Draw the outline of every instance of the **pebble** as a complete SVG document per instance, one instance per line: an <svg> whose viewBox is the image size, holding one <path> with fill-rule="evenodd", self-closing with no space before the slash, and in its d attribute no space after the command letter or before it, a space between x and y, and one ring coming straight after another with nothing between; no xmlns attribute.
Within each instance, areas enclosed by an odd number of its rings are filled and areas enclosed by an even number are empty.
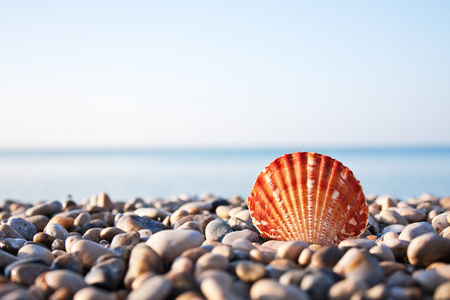
<svg viewBox="0 0 450 300"><path fill-rule="evenodd" d="M244 299L233 290L233 281L230 274L224 271L220 270L210 270L202 273L205 276L199 276L196 281L200 284L200 288L206 299L211 300L219 300L234 299L239 300Z"/></svg>
<svg viewBox="0 0 450 300"><path fill-rule="evenodd" d="M143 282L139 288L131 292L127 298L129 300L161 300L166 299L170 292L171 286L170 281L163 276L157 275L158 276L153 276L147 280Z"/></svg>
<svg viewBox="0 0 450 300"><path fill-rule="evenodd" d="M82 263L85 268L91 268L95 263L98 258L103 255L111 253L109 250L99 244L92 241L86 240L77 240L71 247L69 253L77 257Z"/></svg>
<svg viewBox="0 0 450 300"><path fill-rule="evenodd" d="M411 242L407 250L407 256L410 263L415 266L421 267L425 267L436 261L443 261L450 262L450 240L444 238L434 233L428 233L422 235L411 241Z"/></svg>
<svg viewBox="0 0 450 300"><path fill-rule="evenodd" d="M369 250L369 253L373 255L379 259L381 261L395 261L395 257L392 251L389 247L384 244L380 244L379 246L377 245L373 247Z"/></svg>
<svg viewBox="0 0 450 300"><path fill-rule="evenodd" d="M62 211L62 206L61 202L57 201L50 201L44 203L35 205L32 207L26 210L26 212L25 212L27 216L44 215L45 216L50 217L53 215Z"/></svg>
<svg viewBox="0 0 450 300"><path fill-rule="evenodd" d="M335 247L332 247L326 246L319 249L315 252L312 254L311 261L309 265L310 268L315 269L333 268L340 259L341 259L345 252Z"/></svg>
<svg viewBox="0 0 450 300"><path fill-rule="evenodd" d="M11 226L5 223L2 223L0 226L0 231L3 232L4 236L7 238L19 238L24 239L24 237L17 231Z"/></svg>
<svg viewBox="0 0 450 300"><path fill-rule="evenodd" d="M377 221L387 225L392 225L396 224L407 225L408 221L396 211L389 209L385 209L387 210L382 210L378 216L378 217Z"/></svg>
<svg viewBox="0 0 450 300"><path fill-rule="evenodd" d="M10 278L12 282L23 285L28 287L31 286L39 275L49 270L49 266L45 264L39 263L27 263L18 265L11 269Z"/></svg>
<svg viewBox="0 0 450 300"><path fill-rule="evenodd" d="M400 233L399 238L401 240L411 241L421 235L428 233L436 233L436 232L433 226L426 222L418 222L420 223L416 223L410 224L404 228L402 232Z"/></svg>
<svg viewBox="0 0 450 300"><path fill-rule="evenodd" d="M362 282L349 279L344 279L333 284L329 290L328 297L329 300L342 300L351 299L353 294L360 295L364 293L367 289L367 285Z"/></svg>
<svg viewBox="0 0 450 300"><path fill-rule="evenodd" d="M31 216L25 217L23 218L34 225L37 231L38 232L42 232L49 221L49 218L43 215L34 215L36 216Z"/></svg>
<svg viewBox="0 0 450 300"><path fill-rule="evenodd" d="M101 289L93 287L87 287L80 290L74 295L73 300L116 300L116 297L115 297L109 293L108 293Z"/></svg>
<svg viewBox="0 0 450 300"><path fill-rule="evenodd" d="M279 246L276 251L276 256L279 258L284 258L289 259L295 262L297 262L301 252L310 246L306 243L301 241L288 241Z"/></svg>
<svg viewBox="0 0 450 300"><path fill-rule="evenodd" d="M74 220L74 225L82 227L83 226L91 221L91 218L89 213L85 212L81 212Z"/></svg>
<svg viewBox="0 0 450 300"><path fill-rule="evenodd" d="M352 248L347 251L334 267L333 271L340 275L352 280L360 281L365 283L369 286L373 286L379 282L383 279L383 272L376 259L368 253L356 248Z"/></svg>
<svg viewBox="0 0 450 300"><path fill-rule="evenodd" d="M221 220L214 220L210 222L206 225L205 231L205 235L206 239L210 239L220 241L225 237L228 233L233 232L233 229L225 222Z"/></svg>
<svg viewBox="0 0 450 300"><path fill-rule="evenodd" d="M85 280L87 284L102 288L103 289L113 291L118 289L122 283L125 275L126 266L124 261L120 258L114 257L98 263L94 265L91 269L85 276Z"/></svg>
<svg viewBox="0 0 450 300"><path fill-rule="evenodd" d="M68 270L79 274L83 274L84 268L82 263L80 259L72 255L68 254L62 254L54 259L51 266L50 267L51 270L55 270L59 269Z"/></svg>
<svg viewBox="0 0 450 300"><path fill-rule="evenodd" d="M250 292L251 299L254 300L275 299L298 300L308 300L309 296L303 291L296 287L290 285L286 286L282 285L276 281L272 279L260 279L252 285Z"/></svg>
<svg viewBox="0 0 450 300"><path fill-rule="evenodd" d="M54 258L53 254L47 248L37 245L33 244L29 244L24 246L18 251L17 257L18 259L33 258L39 258L46 262L48 266L49 265L53 262Z"/></svg>
<svg viewBox="0 0 450 300"><path fill-rule="evenodd" d="M145 243L140 243L135 246L132 250L130 255L127 272L125 276L124 283L126 288L130 289L134 280L140 275L144 273L153 273L162 274L165 269L160 256L149 246Z"/></svg>
<svg viewBox="0 0 450 300"><path fill-rule="evenodd" d="M400 234L406 226L399 224L393 224L395 225L390 225L385 227L382 231L382 232L380 233L385 234L389 232L393 232L397 234Z"/></svg>
<svg viewBox="0 0 450 300"><path fill-rule="evenodd" d="M266 277L267 273L264 264L255 262L247 261L243 261L238 263L237 264L235 270L237 276L243 281L248 283L252 283L262 278Z"/></svg>
<svg viewBox="0 0 450 300"><path fill-rule="evenodd" d="M407 208L394 208L393 210L397 212L406 219L407 222L412 223L425 221L427 217L426 213L424 211L410 207L405 207Z"/></svg>
<svg viewBox="0 0 450 300"><path fill-rule="evenodd" d="M410 242L404 240L396 239L389 239L382 242L382 243L390 249L394 255L396 260L399 261L404 261L407 251Z"/></svg>
<svg viewBox="0 0 450 300"><path fill-rule="evenodd" d="M68 270L52 270L42 274L36 279L35 284L44 294L48 295L53 293L59 289L64 288L67 292L70 299L73 295L80 290L88 286L81 275L75 273Z"/></svg>
<svg viewBox="0 0 450 300"><path fill-rule="evenodd" d="M198 231L194 230L172 230L168 229L168 230L161 231L154 234L150 237L146 243L148 245L160 256L165 264L169 264L171 262L182 253L186 250L192 248L197 247L201 245L203 241L203 237Z"/></svg>
<svg viewBox="0 0 450 300"><path fill-rule="evenodd" d="M62 225L55 223L48 223L44 231L46 233L54 237L55 238L65 240L68 236L69 238L69 233Z"/></svg>
<svg viewBox="0 0 450 300"><path fill-rule="evenodd" d="M232 245L235 240L243 238L248 240L251 242L255 242L259 241L259 235L255 233L255 232L248 229L246 229L239 231L235 231L228 234L223 238L222 243Z"/></svg>
<svg viewBox="0 0 450 300"><path fill-rule="evenodd" d="M344 240L339 243L338 248L345 251L351 248L355 248L364 249L368 250L377 245L376 244L375 242L367 239L363 239L361 238L359 239L350 239Z"/></svg>
<svg viewBox="0 0 450 300"><path fill-rule="evenodd" d="M140 235L137 231L132 231L132 232L117 234L112 240L109 249L111 251L116 255L120 257L126 261L129 259L130 254L132 250L136 245L140 243Z"/></svg>
<svg viewBox="0 0 450 300"><path fill-rule="evenodd" d="M114 208L114 204L106 193L102 192L101 194L95 195L91 197L89 203L90 207L95 207L104 208L110 210L111 210Z"/></svg>
<svg viewBox="0 0 450 300"><path fill-rule="evenodd" d="M450 281L449 281L439 285L439 286L434 293L433 298L433 299L446 300L450 300Z"/></svg>
<svg viewBox="0 0 450 300"><path fill-rule="evenodd" d="M312 299L326 299L328 295L329 291L331 287L335 282L335 281L329 273L321 271L317 271L305 275L302 280L300 286L301 290L306 291L310 295Z"/></svg>
<svg viewBox="0 0 450 300"><path fill-rule="evenodd" d="M167 228L160 222L151 219L146 217L141 217L137 215L132 214L130 215L125 215L120 218L116 223L116 227L126 232L134 231L138 231L142 229L147 229L154 233L158 232Z"/></svg>
<svg viewBox="0 0 450 300"><path fill-rule="evenodd" d="M195 275L197 276L201 273L207 270L214 269L223 270L227 269L229 262L227 258L219 254L211 253L206 253L203 255L196 261L195 266Z"/></svg>
<svg viewBox="0 0 450 300"><path fill-rule="evenodd" d="M13 217L8 219L8 224L24 238L29 241L33 240L33 236L37 233L36 227L30 222L22 218L17 217Z"/></svg>

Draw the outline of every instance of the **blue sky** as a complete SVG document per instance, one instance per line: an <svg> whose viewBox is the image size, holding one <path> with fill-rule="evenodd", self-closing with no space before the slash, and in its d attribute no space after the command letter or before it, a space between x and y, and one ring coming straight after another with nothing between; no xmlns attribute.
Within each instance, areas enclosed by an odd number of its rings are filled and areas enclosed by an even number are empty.
<svg viewBox="0 0 450 300"><path fill-rule="evenodd" d="M444 1L125 1L0 1L0 149L72 148L205 147L263 147L317 145L322 146L361 146L450 145L450 2Z"/></svg>

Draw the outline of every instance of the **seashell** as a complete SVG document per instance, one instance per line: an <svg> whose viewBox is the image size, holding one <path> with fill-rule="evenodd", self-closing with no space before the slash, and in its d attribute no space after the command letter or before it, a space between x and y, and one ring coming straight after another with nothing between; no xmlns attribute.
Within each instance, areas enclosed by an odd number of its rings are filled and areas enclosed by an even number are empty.
<svg viewBox="0 0 450 300"><path fill-rule="evenodd" d="M369 213L363 192L359 182L354 176L351 170L338 161L328 156L309 152L298 152L281 156L268 165L258 176L248 199L248 205L253 222L264 238L279 240L300 240L310 244L329 245L337 245L340 241L350 238L358 238L366 229Z"/></svg>

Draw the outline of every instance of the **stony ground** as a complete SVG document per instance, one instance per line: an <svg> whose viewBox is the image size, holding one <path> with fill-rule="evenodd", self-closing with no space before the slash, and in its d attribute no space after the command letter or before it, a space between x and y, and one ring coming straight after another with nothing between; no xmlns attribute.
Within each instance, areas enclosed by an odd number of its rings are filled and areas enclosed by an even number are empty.
<svg viewBox="0 0 450 300"><path fill-rule="evenodd" d="M37 203L33 206L5 200L0 208L0 272L0 299L16 299L178 299L426 299L450 299L450 197L440 199L430 195L423 195L419 198L401 201L389 196L369 197L370 217L367 229L360 239L343 241L336 247L310 245L299 241L285 242L264 240L253 225L245 201L238 197L227 199L209 195L196 199L181 196L171 200L157 199L132 199L126 203L113 201L104 193L92 197L85 205L78 205L73 201Z"/></svg>

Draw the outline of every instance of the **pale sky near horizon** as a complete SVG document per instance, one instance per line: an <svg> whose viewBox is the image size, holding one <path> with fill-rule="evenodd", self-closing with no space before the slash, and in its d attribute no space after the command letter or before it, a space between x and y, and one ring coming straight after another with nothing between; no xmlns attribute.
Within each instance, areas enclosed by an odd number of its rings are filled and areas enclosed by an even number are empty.
<svg viewBox="0 0 450 300"><path fill-rule="evenodd" d="M0 1L0 149L144 147L263 147L303 145L337 146L410 145L450 145L450 1L147 1Z"/></svg>

